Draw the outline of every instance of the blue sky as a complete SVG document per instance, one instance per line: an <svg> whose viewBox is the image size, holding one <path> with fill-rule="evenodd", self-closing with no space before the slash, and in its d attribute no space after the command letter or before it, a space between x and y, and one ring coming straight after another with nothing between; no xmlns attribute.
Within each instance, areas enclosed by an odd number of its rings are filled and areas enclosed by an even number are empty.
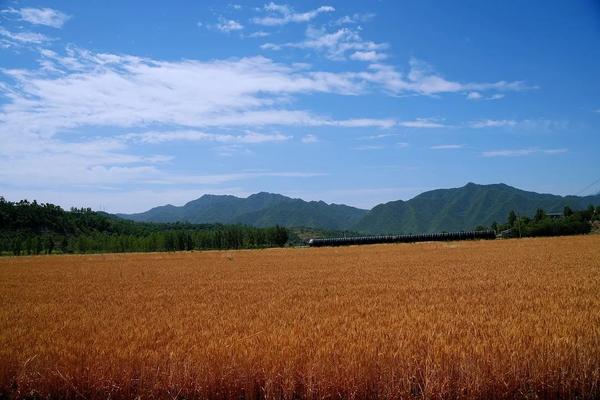
<svg viewBox="0 0 600 400"><path fill-rule="evenodd" d="M510 184L523 189L560 194L590 194L600 191L600 183L581 191L600 177L600 4L592 1L463 1L417 1L193 2L161 2L83 1L0 1L0 194L11 200L26 198L65 206L85 206L115 212L133 212L168 203L179 205L207 193L246 196L259 190L368 208L382 202L409 198L429 189L461 186L469 182Z"/></svg>

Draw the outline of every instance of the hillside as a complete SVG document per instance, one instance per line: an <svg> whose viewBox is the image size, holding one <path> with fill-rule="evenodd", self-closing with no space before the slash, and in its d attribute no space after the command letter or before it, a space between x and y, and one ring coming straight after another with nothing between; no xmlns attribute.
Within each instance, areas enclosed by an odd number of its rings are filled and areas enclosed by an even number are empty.
<svg viewBox="0 0 600 400"><path fill-rule="evenodd" d="M462 187L450 189L441 189L425 192L407 201L394 201L378 205L371 210L354 226L354 230L372 234L385 233L414 233L463 230L472 229L478 225L490 226L494 221L501 222L505 221L509 212L513 210L522 215L532 216L539 207L548 212L559 212L567 205L574 209L582 209L591 204L600 205L600 195L582 197L572 196L561 196L524 191L504 184L481 185L470 183Z"/></svg>
<svg viewBox="0 0 600 400"><path fill-rule="evenodd" d="M368 211L344 205L330 204L320 201L306 201L299 199L294 199L281 195L262 192L243 198L227 195L205 195L180 207L169 205L154 208L148 211L137 214L119 214L120 217L141 222L173 222L243 224L260 227L279 225L288 227L305 226L314 228L344 230L356 224Z"/></svg>
<svg viewBox="0 0 600 400"><path fill-rule="evenodd" d="M379 205L368 211L344 205L330 204L320 201L306 201L281 195L262 192L243 198L227 195L205 195L180 207L169 205L154 208L140 214L119 214L123 218L144 222L171 222L241 224L259 227L279 225L287 227L302 227L329 230L348 230L372 234L395 233L420 233L446 231L468 230L480 225L488 226L495 222L504 222L512 209L522 215L532 216L539 207L548 212L560 212L566 204L575 210L586 208L589 204L600 205L600 195L583 197L542 194L522 190L503 184L481 185L470 183L461 188L441 189L425 192L407 201L398 200Z"/></svg>

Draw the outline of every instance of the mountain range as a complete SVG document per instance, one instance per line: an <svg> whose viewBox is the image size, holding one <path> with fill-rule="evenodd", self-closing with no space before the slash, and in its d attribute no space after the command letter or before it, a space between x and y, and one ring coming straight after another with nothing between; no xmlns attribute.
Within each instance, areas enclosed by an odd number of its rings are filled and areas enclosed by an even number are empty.
<svg viewBox="0 0 600 400"><path fill-rule="evenodd" d="M522 215L532 216L539 207L548 212L561 212L565 205L575 210L584 208L591 204L600 206L600 194L591 196L562 196L525 191L503 184L482 185L469 183L463 187L448 189L439 189L425 192L407 201L399 200L377 205L371 211L340 204L328 204L322 201L306 201L277 194L262 192L243 198L227 195L205 195L180 207L169 205L157 207L142 213L134 214L116 214L122 218L144 222L176 222L242 224L261 227L277 225L289 227L306 227L333 230L346 230L369 234L414 233L465 230L472 229L478 225L488 226L495 222L505 222L511 209Z"/></svg>

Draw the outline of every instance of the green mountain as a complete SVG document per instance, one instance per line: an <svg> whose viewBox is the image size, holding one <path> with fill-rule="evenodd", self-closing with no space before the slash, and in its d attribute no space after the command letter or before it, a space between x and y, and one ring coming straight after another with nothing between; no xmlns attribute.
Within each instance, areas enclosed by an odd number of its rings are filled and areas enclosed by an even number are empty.
<svg viewBox="0 0 600 400"><path fill-rule="evenodd" d="M586 208L589 204L600 205L600 195L583 197L571 196L561 196L524 191L504 184L480 185L470 183L460 188L442 189L425 192L407 201L400 200L378 205L369 211L348 206L290 198L282 195L262 192L243 198L227 195L205 195L180 207L169 205L154 208L146 212L137 214L121 214L120 217L141 222L170 222L242 224L260 227L279 225L287 227L303 227L317 229L342 231L346 230L371 234L396 233L420 233L446 231L469 230L479 225L489 226L494 222L505 222L510 211L514 210L521 215L532 216L539 207L548 212L561 212L565 204L575 210Z"/></svg>
<svg viewBox="0 0 600 400"><path fill-rule="evenodd" d="M582 197L572 196L561 196L524 191L504 184L480 185L470 183L462 187L450 189L442 189L425 192L407 201L394 201L378 205L368 212L352 229L358 231L371 234L394 233L421 233L466 230L474 229L478 225L490 226L494 222L505 222L510 211L514 210L521 215L532 216L539 207L548 212L562 212L564 206L569 206L574 210L586 208L589 204L600 205L600 195Z"/></svg>
<svg viewBox="0 0 600 400"><path fill-rule="evenodd" d="M344 230L356 224L368 211L344 205L330 204L319 201L312 201L308 202L300 199L294 199L277 194L261 192L245 198L240 198L228 195L205 195L180 207L169 205L154 208L146 212L135 214L119 214L120 217L140 222L178 222L201 223L243 224L261 227L279 225L289 227L307 226L312 228L325 229Z"/></svg>

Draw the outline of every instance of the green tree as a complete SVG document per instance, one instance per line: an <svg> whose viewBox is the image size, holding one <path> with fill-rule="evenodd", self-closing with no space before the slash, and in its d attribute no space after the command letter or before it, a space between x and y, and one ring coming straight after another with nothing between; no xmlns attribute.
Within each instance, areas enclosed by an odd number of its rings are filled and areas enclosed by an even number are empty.
<svg viewBox="0 0 600 400"><path fill-rule="evenodd" d="M45 244L47 254L52 254L55 244L53 239L51 235L48 235L46 239L46 246Z"/></svg>
<svg viewBox="0 0 600 400"><path fill-rule="evenodd" d="M517 216L514 210L511 210L508 216L508 223L511 227L515 225L515 223L517 220Z"/></svg>
<svg viewBox="0 0 600 400"><path fill-rule="evenodd" d="M545 219L546 218L546 214L544 210L540 208L538 208L534 217L534 220L535 222L539 222Z"/></svg>

